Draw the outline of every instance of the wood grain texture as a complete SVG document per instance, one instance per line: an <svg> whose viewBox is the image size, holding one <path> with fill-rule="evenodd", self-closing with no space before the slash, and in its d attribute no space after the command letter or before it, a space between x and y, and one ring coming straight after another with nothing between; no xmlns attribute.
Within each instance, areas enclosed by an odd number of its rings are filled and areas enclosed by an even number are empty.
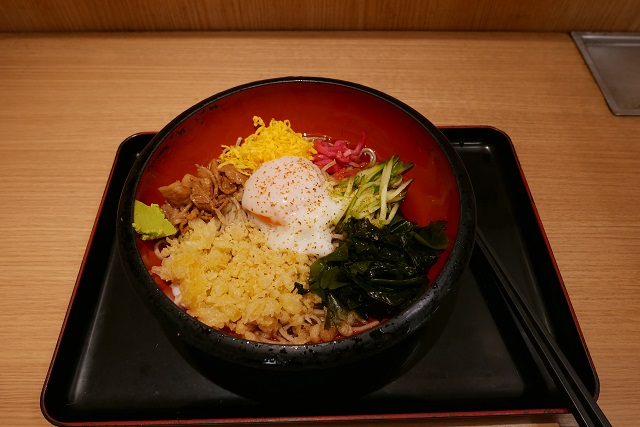
<svg viewBox="0 0 640 427"><path fill-rule="evenodd" d="M541 31L640 31L640 3L636 0L564 0L521 0L515 1L493 0L233 0L112 0L107 2L98 0L3 0L0 4L0 31L177 31L210 30L366 30Z"/></svg>
<svg viewBox="0 0 640 427"><path fill-rule="evenodd" d="M216 33L0 34L0 222L6 226L0 244L0 271L4 272L0 287L0 426L47 426L39 410L38 399L118 145L132 133L158 130L181 111L218 91L253 80L288 75L314 75L349 80L379 89L406 102L438 125L492 125L511 136L601 381L600 405L615 426L635 426L640 418L640 309L640 117L616 117L611 112L570 37L566 34L398 32L220 32ZM401 425L480 425L575 426L570 416L548 417L413 421Z"/></svg>

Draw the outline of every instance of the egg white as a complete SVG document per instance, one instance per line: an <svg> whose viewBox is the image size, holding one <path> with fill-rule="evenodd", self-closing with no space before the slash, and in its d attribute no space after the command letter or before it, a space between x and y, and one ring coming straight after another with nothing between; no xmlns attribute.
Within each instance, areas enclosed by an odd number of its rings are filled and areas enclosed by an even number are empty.
<svg viewBox="0 0 640 427"><path fill-rule="evenodd" d="M290 249L303 254L322 256L329 254L335 249L332 243L333 220L341 214L345 207L343 202L331 196L329 192L329 186L323 173L314 163L304 157L286 156L265 163L255 170L245 184L242 201L242 206L249 214L252 221L257 224L266 235L269 246L275 249Z"/></svg>

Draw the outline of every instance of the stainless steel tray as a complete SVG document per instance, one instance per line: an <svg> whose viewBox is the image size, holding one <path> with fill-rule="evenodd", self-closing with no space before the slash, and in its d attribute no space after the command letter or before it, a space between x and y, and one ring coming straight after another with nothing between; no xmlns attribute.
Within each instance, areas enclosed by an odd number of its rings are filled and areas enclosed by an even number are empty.
<svg viewBox="0 0 640 427"><path fill-rule="evenodd" d="M613 113L617 115L640 115L640 33L607 33L585 32L572 32L572 36L585 61L590 69L608 104Z"/></svg>

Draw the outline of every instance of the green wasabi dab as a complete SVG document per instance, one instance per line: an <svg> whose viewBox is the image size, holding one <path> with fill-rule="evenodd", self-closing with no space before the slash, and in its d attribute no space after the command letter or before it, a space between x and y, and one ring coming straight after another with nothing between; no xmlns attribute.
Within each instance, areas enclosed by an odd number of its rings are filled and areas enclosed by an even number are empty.
<svg viewBox="0 0 640 427"><path fill-rule="evenodd" d="M160 207L156 204L147 205L137 200L134 205L134 221L132 225L135 230L140 236L142 240L152 240L174 235L178 231L165 217Z"/></svg>

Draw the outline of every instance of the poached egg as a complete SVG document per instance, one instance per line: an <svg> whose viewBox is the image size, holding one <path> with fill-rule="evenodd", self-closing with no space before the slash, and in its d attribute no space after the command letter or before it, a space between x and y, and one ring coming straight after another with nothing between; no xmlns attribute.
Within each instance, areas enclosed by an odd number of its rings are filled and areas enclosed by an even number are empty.
<svg viewBox="0 0 640 427"><path fill-rule="evenodd" d="M245 184L241 207L248 212L251 219L266 234L268 245L274 249L289 249L303 254L322 256L329 254L334 250L332 239L333 220L344 211L344 203L330 195L328 183L322 171L311 161L305 158L293 156L285 156L264 163L254 171Z"/></svg>

